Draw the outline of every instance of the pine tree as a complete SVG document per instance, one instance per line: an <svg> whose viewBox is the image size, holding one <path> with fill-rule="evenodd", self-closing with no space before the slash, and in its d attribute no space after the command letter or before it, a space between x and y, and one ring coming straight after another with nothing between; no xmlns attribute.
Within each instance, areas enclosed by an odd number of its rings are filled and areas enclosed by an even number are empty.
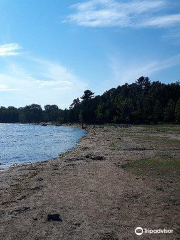
<svg viewBox="0 0 180 240"><path fill-rule="evenodd" d="M176 120L179 124L180 122L180 97L176 104L175 113Z"/></svg>

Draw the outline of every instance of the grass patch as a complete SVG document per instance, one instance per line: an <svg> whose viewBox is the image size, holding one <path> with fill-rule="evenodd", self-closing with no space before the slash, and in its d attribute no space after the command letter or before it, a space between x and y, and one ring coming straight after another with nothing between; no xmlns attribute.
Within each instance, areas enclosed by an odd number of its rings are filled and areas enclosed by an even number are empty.
<svg viewBox="0 0 180 240"><path fill-rule="evenodd" d="M167 132L180 133L180 125L163 124L159 125L140 125L135 127L139 128L143 127L144 129L162 132Z"/></svg>
<svg viewBox="0 0 180 240"><path fill-rule="evenodd" d="M151 135L139 135L138 138L139 140L144 141L151 141L158 144L162 144L167 146L168 147L179 147L180 149L180 140L178 139L172 139L168 137L162 136L163 137Z"/></svg>
<svg viewBox="0 0 180 240"><path fill-rule="evenodd" d="M179 206L180 204L180 199L174 198L172 199L167 199L165 202L172 205Z"/></svg>
<svg viewBox="0 0 180 240"><path fill-rule="evenodd" d="M165 176L180 178L180 161L176 159L163 158L157 159L159 158L144 158L146 159L141 159L133 162L122 165L121 167L130 171L139 176L148 176L167 177Z"/></svg>
<svg viewBox="0 0 180 240"><path fill-rule="evenodd" d="M117 143L113 142L108 146L111 148L118 148L119 146Z"/></svg>
<svg viewBox="0 0 180 240"><path fill-rule="evenodd" d="M172 153L168 152L159 152L155 153L155 156L159 158L168 159L173 159L173 157L174 157Z"/></svg>

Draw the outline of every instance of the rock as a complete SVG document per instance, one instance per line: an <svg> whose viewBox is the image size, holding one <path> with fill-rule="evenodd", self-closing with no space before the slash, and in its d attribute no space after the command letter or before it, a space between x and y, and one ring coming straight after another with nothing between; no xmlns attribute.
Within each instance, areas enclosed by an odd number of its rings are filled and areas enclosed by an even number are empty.
<svg viewBox="0 0 180 240"><path fill-rule="evenodd" d="M47 219L49 221L62 221L62 220L59 214L48 214Z"/></svg>
<svg viewBox="0 0 180 240"><path fill-rule="evenodd" d="M99 155L100 156L92 156L91 159L96 160L104 160L104 157Z"/></svg>
<svg viewBox="0 0 180 240"><path fill-rule="evenodd" d="M105 159L104 156L99 155L87 154L86 153L85 158L88 158L94 160L104 160Z"/></svg>

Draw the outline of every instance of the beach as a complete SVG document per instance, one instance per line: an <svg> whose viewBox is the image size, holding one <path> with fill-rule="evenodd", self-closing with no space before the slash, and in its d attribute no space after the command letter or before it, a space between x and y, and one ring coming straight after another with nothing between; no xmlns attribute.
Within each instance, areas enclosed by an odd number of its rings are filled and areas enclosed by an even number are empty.
<svg viewBox="0 0 180 240"><path fill-rule="evenodd" d="M180 126L173 125L167 126L160 125L155 126L99 125L89 125L87 129L87 135L83 137L74 149L63 154L58 158L48 161L11 168L0 173L0 231L2 240L37 240L41 239L54 240L92 240L145 239L179 239L180 231L179 213L180 209L180 160ZM136 227L155 229L172 229L174 234L148 234L144 236L136 236L134 232ZM58 220L49 222L48 215L59 214Z"/></svg>

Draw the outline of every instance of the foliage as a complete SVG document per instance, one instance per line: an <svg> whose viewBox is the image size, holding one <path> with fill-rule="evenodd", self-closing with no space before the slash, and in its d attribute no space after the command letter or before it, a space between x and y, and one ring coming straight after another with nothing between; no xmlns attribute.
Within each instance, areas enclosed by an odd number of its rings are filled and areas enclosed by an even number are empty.
<svg viewBox="0 0 180 240"><path fill-rule="evenodd" d="M176 121L179 123L180 123L180 97L179 100L177 102L175 110Z"/></svg>
<svg viewBox="0 0 180 240"><path fill-rule="evenodd" d="M135 83L127 84L110 89L100 96L94 96L93 92L89 90L86 90L81 98L74 99L68 110L68 109L63 110L59 109L57 105L46 105L43 110L40 105L34 104L22 108L8 107L9 108L0 107L0 122L14 123L17 122L27 123L40 122L79 123L85 123L89 124L94 123L137 123L135 124L144 123L171 122L180 122L180 86L179 82L169 84L165 84L158 81L151 83L148 77L140 77Z"/></svg>

